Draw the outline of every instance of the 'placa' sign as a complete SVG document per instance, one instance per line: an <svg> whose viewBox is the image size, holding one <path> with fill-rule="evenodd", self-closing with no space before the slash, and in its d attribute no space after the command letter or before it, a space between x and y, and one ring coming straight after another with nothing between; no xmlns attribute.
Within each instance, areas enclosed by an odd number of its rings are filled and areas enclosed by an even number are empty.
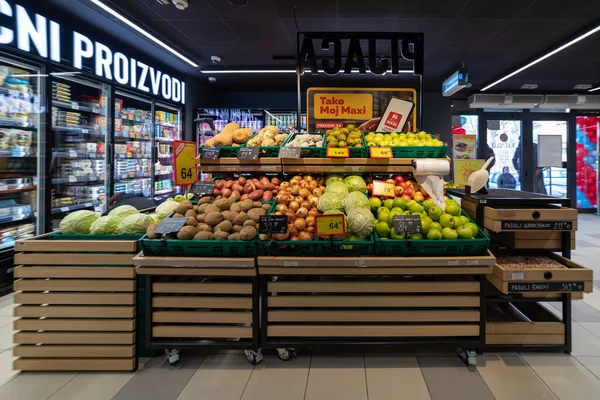
<svg viewBox="0 0 600 400"><path fill-rule="evenodd" d="M261 216L259 220L259 234L284 234L288 232L288 219L286 215L281 216L275 215L270 215L266 216Z"/></svg>
<svg viewBox="0 0 600 400"><path fill-rule="evenodd" d="M572 230L573 226L572 221L501 221L501 230L546 230L563 231Z"/></svg>
<svg viewBox="0 0 600 400"><path fill-rule="evenodd" d="M345 218L344 214L340 213L341 214L335 214L315 215L315 236L344 236L346 233L346 227Z"/></svg>
<svg viewBox="0 0 600 400"><path fill-rule="evenodd" d="M179 141L174 141L173 146L175 157L174 168L175 166L175 185L189 185L197 181L197 163L196 159L197 149L195 142Z"/></svg>
<svg viewBox="0 0 600 400"><path fill-rule="evenodd" d="M370 158L393 158L393 155L391 147L370 147Z"/></svg>
<svg viewBox="0 0 600 400"><path fill-rule="evenodd" d="M180 231L187 221L187 218L165 218L160 222L159 226L155 229L155 233L160 235L172 233Z"/></svg>
<svg viewBox="0 0 600 400"><path fill-rule="evenodd" d="M328 147L326 150L326 157L335 158L348 158L350 157L350 153L349 148L344 148Z"/></svg>
<svg viewBox="0 0 600 400"><path fill-rule="evenodd" d="M246 147L238 150L238 159L241 160L257 160L259 157L259 148L257 147Z"/></svg>
<svg viewBox="0 0 600 400"><path fill-rule="evenodd" d="M192 185L189 191L191 193L200 197L202 197L208 195L212 195L212 193L214 189L215 183L213 182L204 182L198 181Z"/></svg>
<svg viewBox="0 0 600 400"><path fill-rule="evenodd" d="M410 234L422 232L422 224L419 215L398 215L393 217L394 229L397 234L404 233Z"/></svg>
<svg viewBox="0 0 600 400"><path fill-rule="evenodd" d="M201 159L210 160L215 160L219 159L220 153L220 148L216 147L204 147L201 152Z"/></svg>
<svg viewBox="0 0 600 400"><path fill-rule="evenodd" d="M387 182L381 181L373 181L373 196L396 197L395 195L394 188L395 188L394 183Z"/></svg>
<svg viewBox="0 0 600 400"><path fill-rule="evenodd" d="M282 147L279 152L279 158L300 158L301 156L301 150L300 148L292 147Z"/></svg>

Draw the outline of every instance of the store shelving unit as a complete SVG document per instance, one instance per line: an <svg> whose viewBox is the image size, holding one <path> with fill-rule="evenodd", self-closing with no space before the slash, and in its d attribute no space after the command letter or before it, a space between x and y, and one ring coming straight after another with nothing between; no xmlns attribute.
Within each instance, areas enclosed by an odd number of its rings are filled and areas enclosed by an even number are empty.
<svg viewBox="0 0 600 400"><path fill-rule="evenodd" d="M154 136L156 160L154 166L154 183L153 188L155 197L178 192L179 188L174 185L174 177L173 173L174 169L173 146L173 141L182 139L181 126L181 116L179 110L164 104L158 103L155 104L154 126Z"/></svg>

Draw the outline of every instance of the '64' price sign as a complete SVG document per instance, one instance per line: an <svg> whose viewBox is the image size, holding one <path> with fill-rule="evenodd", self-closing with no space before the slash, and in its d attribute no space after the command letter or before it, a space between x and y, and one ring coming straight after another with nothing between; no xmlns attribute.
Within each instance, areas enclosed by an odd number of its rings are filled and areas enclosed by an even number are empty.
<svg viewBox="0 0 600 400"><path fill-rule="evenodd" d="M339 214L333 214L315 215L315 236L343 236L346 234L346 230L345 215L341 213Z"/></svg>
<svg viewBox="0 0 600 400"><path fill-rule="evenodd" d="M178 186L193 184L197 179L197 162L196 158L197 154L196 142L180 141L173 141L173 149L175 157L174 168L175 166L175 185Z"/></svg>

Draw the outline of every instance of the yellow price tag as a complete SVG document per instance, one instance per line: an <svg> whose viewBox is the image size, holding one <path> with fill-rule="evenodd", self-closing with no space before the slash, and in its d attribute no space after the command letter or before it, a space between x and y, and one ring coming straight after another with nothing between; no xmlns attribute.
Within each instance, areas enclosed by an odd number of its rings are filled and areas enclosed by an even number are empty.
<svg viewBox="0 0 600 400"><path fill-rule="evenodd" d="M175 167L175 186L184 185L189 185L195 183L197 179L197 162L196 158L197 154L196 142L178 141L174 141L173 146L175 157L174 167Z"/></svg>
<svg viewBox="0 0 600 400"><path fill-rule="evenodd" d="M347 148L342 148L328 147L326 151L326 155L327 157L340 158L346 158L350 157L349 149Z"/></svg>
<svg viewBox="0 0 600 400"><path fill-rule="evenodd" d="M373 196L396 197L395 194L394 189L394 185L395 184L382 181L373 181Z"/></svg>
<svg viewBox="0 0 600 400"><path fill-rule="evenodd" d="M344 236L346 233L345 217L344 214L327 214L325 215L319 215L315 216L315 232L316 236Z"/></svg>
<svg viewBox="0 0 600 400"><path fill-rule="evenodd" d="M373 158L393 158L392 150L391 147L370 147L370 157Z"/></svg>

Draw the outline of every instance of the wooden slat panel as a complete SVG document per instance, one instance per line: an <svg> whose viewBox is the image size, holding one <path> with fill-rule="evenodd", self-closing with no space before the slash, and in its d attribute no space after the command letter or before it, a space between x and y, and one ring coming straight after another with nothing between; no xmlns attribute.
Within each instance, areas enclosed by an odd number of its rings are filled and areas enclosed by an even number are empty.
<svg viewBox="0 0 600 400"><path fill-rule="evenodd" d="M19 266L15 268L14 274L15 278L115 278L122 279L135 277L135 272L133 268L127 267L76 267L78 266L68 267L26 266Z"/></svg>
<svg viewBox="0 0 600 400"><path fill-rule="evenodd" d="M479 293L479 282L268 282L268 292L305 292L309 293L316 292L347 293L386 293L396 292L403 293L461 292Z"/></svg>
<svg viewBox="0 0 600 400"><path fill-rule="evenodd" d="M133 254L110 254L106 253L88 254L74 253L66 254L56 253L58 254L48 253L20 253L15 255L15 264L32 265L132 265Z"/></svg>
<svg viewBox="0 0 600 400"><path fill-rule="evenodd" d="M152 313L152 321L155 323L217 323L245 323L250 324L252 321L252 312L236 312L198 311L156 311Z"/></svg>
<svg viewBox="0 0 600 400"><path fill-rule="evenodd" d="M481 304L479 296L474 296L466 295L464 296L277 296L268 298L268 306L271 307L477 307Z"/></svg>
<svg viewBox="0 0 600 400"><path fill-rule="evenodd" d="M185 308L219 308L242 309L250 309L252 306L252 301L251 297L228 298L226 297L197 297L175 296L155 296L152 300L152 307Z"/></svg>
<svg viewBox="0 0 600 400"><path fill-rule="evenodd" d="M91 292L100 292L104 291L115 292L131 292L135 291L135 282L132 280L101 280L97 279L93 280L69 279L20 279L14 282L14 291L67 291L78 292L82 291Z"/></svg>
<svg viewBox="0 0 600 400"><path fill-rule="evenodd" d="M14 343L21 344L35 344L39 343L50 344L131 344L135 343L135 332L120 333L110 332L79 332L75 333L61 332L16 332L14 335Z"/></svg>
<svg viewBox="0 0 600 400"><path fill-rule="evenodd" d="M486 228L494 232L512 232L515 230L506 229L502 229L502 221L498 220L488 219L490 218L484 218L484 228ZM576 220L574 220L572 224L572 228L571 231L577 231L578 229ZM523 230L520 231L523 232Z"/></svg>
<svg viewBox="0 0 600 400"><path fill-rule="evenodd" d="M509 220L528 221L576 221L578 217L578 211L575 209L564 207L540 208L516 209L493 208L486 205L484 208L484 217L493 220ZM536 213L538 217L536 219L532 216Z"/></svg>
<svg viewBox="0 0 600 400"><path fill-rule="evenodd" d="M13 357L44 358L62 358L66 357L73 358L108 358L131 357L135 356L135 345L119 345L115 346L101 345L94 345L84 346L78 345L74 346L68 345L19 345L13 348Z"/></svg>
<svg viewBox="0 0 600 400"><path fill-rule="evenodd" d="M271 325L267 327L269 337L434 337L457 336L479 336L479 329L478 325L411 325L399 326L383 325L379 326L367 325Z"/></svg>
<svg viewBox="0 0 600 400"><path fill-rule="evenodd" d="M209 268L240 268L255 269L255 258L249 258L203 257L179 257L167 256L163 257L155 256L145 256L140 253L133 260L134 265L137 267L141 266L146 267L163 267L172 269L186 267L191 267L196 269Z"/></svg>
<svg viewBox="0 0 600 400"><path fill-rule="evenodd" d="M252 294L252 283L219 283L205 282L199 283L186 282L182 283L166 282L155 282L152 289L153 293L186 293L209 294Z"/></svg>
<svg viewBox="0 0 600 400"><path fill-rule="evenodd" d="M550 270L540 269L535 270L531 269L507 269L497 264L494 268L494 274L503 281L516 283L527 282L559 282L563 281L567 282L582 281L593 281L593 270L584 267L563 269L554 269ZM512 279L512 273L521 274L523 279ZM552 278L548 280L544 276L544 274L549 271L552 273Z"/></svg>
<svg viewBox="0 0 600 400"><path fill-rule="evenodd" d="M120 305L126 305L135 304L135 293L49 293L22 292L14 294L14 304L80 304L84 305L91 304L107 305L111 304Z"/></svg>
<svg viewBox="0 0 600 400"><path fill-rule="evenodd" d="M527 335L534 334L564 334L565 328L564 324L557 322L494 322L486 324L486 334L523 334Z"/></svg>
<svg viewBox="0 0 600 400"><path fill-rule="evenodd" d="M520 295L524 298L536 298L555 299L559 299L563 296L561 292L553 293L543 293L537 292L539 293L523 293ZM592 283L587 281L584 285L584 293L579 292L578 293L574 292L571 293L571 300L583 300L585 293L591 293L593 290Z"/></svg>
<svg viewBox="0 0 600 400"><path fill-rule="evenodd" d="M13 322L14 330L29 331L36 331L40 330L45 331L131 331L135 330L135 320L119 319L53 319L49 318L43 319L32 319L21 318Z"/></svg>
<svg viewBox="0 0 600 400"><path fill-rule="evenodd" d="M333 268L319 267L259 267L259 273L262 275L344 275L352 276L373 275L459 275L488 274L493 272L493 266L480 266L478 267L440 267L430 268L424 267L410 268L406 267L386 268L347 268L337 267Z"/></svg>
<svg viewBox="0 0 600 400"><path fill-rule="evenodd" d="M154 326L152 329L152 337L195 338L252 338L252 327L242 327L220 326L216 327L208 326L167 325L169 326Z"/></svg>
<svg viewBox="0 0 600 400"><path fill-rule="evenodd" d="M112 241L96 240L27 240L25 241L17 241L15 244L15 251L24 252L83 252L87 253L102 252L126 252L133 253L138 251L138 241L134 240L128 240L124 241L116 240Z"/></svg>
<svg viewBox="0 0 600 400"><path fill-rule="evenodd" d="M564 335L506 335L486 334L486 345L498 345L502 344L513 345L564 345L565 341Z"/></svg>
<svg viewBox="0 0 600 400"><path fill-rule="evenodd" d="M390 268L439 267L443 271L449 271L457 267L493 266L496 262L496 258L489 252L485 255L481 256L459 256L450 258L446 257L369 257L362 258L352 257L310 257L294 256L280 257L264 256L258 257L257 262L260 267L286 267L294 270L298 267L319 267L323 270L329 271L335 268L356 268L361 270L385 267Z"/></svg>
<svg viewBox="0 0 600 400"><path fill-rule="evenodd" d="M138 275L160 275L175 276L173 275L181 276L185 275L186 276L256 276L256 268L190 268L180 267L176 268L160 267L136 267L135 269Z"/></svg>
<svg viewBox="0 0 600 400"><path fill-rule="evenodd" d="M92 358L88 359L82 358L54 358L50 359L36 358L20 358L13 361L13 369L25 371L130 371L134 369L135 365L135 358L120 358L108 359Z"/></svg>
<svg viewBox="0 0 600 400"><path fill-rule="evenodd" d="M31 317L38 318L43 317L66 318L135 318L135 307L129 306L108 306L104 307L100 306L27 306L21 305L14 308L13 312L15 317Z"/></svg>
<svg viewBox="0 0 600 400"><path fill-rule="evenodd" d="M289 311L277 310L268 310L268 322L448 322L459 321L474 322L479 321L480 315L479 311L461 310L454 311L446 310L436 311L430 310L408 311L380 311L376 310L360 311L295 310Z"/></svg>

